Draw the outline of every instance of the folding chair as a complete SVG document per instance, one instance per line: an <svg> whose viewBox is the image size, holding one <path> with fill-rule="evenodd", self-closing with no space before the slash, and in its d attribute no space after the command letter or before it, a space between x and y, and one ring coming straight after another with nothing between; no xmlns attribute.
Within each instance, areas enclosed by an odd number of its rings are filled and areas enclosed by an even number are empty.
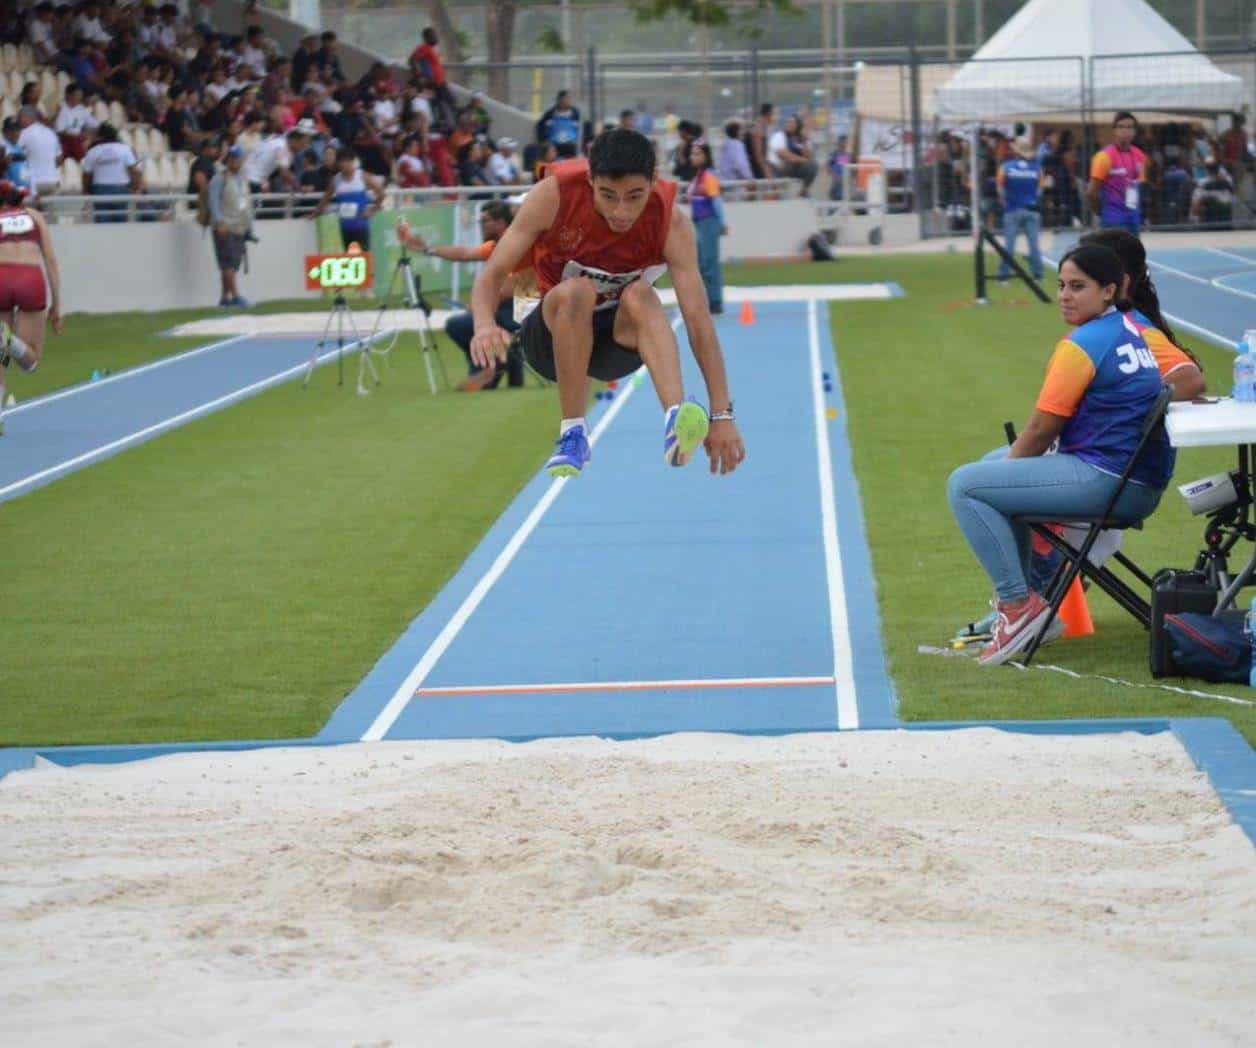
<svg viewBox="0 0 1256 1048"><path fill-rule="evenodd" d="M1140 622L1144 629L1150 629L1150 607L1147 601L1107 568L1091 565L1088 557L1101 531L1108 529L1125 530L1142 528L1143 520L1114 517L1113 510L1154 433L1163 426L1164 417L1173 395L1172 388L1166 386L1153 404L1144 421L1138 442L1103 513L1093 517L1079 517L1072 515L1062 522L1059 514L1048 516L1031 514L1013 516L1013 521L1027 526L1057 549L1065 558L1048 588L1050 612L1024 656L1023 664L1029 665L1057 614L1065 596L1080 572L1090 579ZM1048 526L1060 523L1089 525L1081 547L1074 548ZM1152 579L1124 555L1117 553L1115 559L1151 591Z"/></svg>

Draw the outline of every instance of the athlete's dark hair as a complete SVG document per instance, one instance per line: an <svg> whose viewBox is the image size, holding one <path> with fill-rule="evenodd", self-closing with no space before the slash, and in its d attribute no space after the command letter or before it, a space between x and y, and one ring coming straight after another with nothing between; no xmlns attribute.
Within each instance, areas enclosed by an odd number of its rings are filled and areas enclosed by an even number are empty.
<svg viewBox="0 0 1256 1048"><path fill-rule="evenodd" d="M1135 125L1136 131L1139 126L1138 120L1131 112L1125 111L1117 112L1113 120L1113 126L1125 120L1132 121Z"/></svg>
<svg viewBox="0 0 1256 1048"><path fill-rule="evenodd" d="M1147 266L1146 251L1139 238L1127 230L1116 228L1107 228L1090 233L1082 237L1080 243L1100 245L1113 251L1119 258L1130 281L1128 296L1129 305L1147 317L1156 328L1160 330L1171 343L1184 352L1202 369L1199 360L1192 351L1180 343L1169 323L1162 314L1158 294Z"/></svg>
<svg viewBox="0 0 1256 1048"><path fill-rule="evenodd" d="M589 154L590 177L605 177L614 179L639 174L648 180L655 176L656 160L653 145L647 137L638 132L622 128L612 128L599 134L592 144Z"/></svg>
<svg viewBox="0 0 1256 1048"><path fill-rule="evenodd" d="M704 168L713 168L715 165L711 149L708 143L703 140L699 139L690 144L690 150L696 148L702 151L705 159L704 164Z"/></svg>
<svg viewBox="0 0 1256 1048"><path fill-rule="evenodd" d="M0 178L0 206L16 206L21 205L26 195L26 191L5 178Z"/></svg>
<svg viewBox="0 0 1256 1048"><path fill-rule="evenodd" d="M349 160L358 160L358 154L354 148L348 146L344 146L337 151L337 163Z"/></svg>
<svg viewBox="0 0 1256 1048"><path fill-rule="evenodd" d="M1059 264L1061 272L1065 263L1071 262L1086 275L1099 283L1101 287L1116 285L1118 301L1120 297L1120 291L1125 273L1120 257L1111 249L1100 244L1090 244L1080 244L1064 255Z"/></svg>
<svg viewBox="0 0 1256 1048"><path fill-rule="evenodd" d="M503 222L509 225L513 218L514 212L512 205L505 201L496 200L486 203L481 210L481 215L486 216L494 220Z"/></svg>

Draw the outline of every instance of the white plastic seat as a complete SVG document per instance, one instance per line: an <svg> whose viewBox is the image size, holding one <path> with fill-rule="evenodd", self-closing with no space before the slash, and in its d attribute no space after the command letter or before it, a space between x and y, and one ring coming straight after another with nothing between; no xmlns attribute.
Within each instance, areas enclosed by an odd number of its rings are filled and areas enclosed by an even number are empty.
<svg viewBox="0 0 1256 1048"><path fill-rule="evenodd" d="M72 158L67 157L63 162L60 171L60 180L61 192L69 194L77 194L81 192L82 184L82 173L80 163Z"/></svg>
<svg viewBox="0 0 1256 1048"><path fill-rule="evenodd" d="M109 120L109 105L102 99L98 98L92 102L91 110L92 116L99 122L105 122Z"/></svg>
<svg viewBox="0 0 1256 1048"><path fill-rule="evenodd" d="M23 43L17 46L16 53L15 68L22 70L26 70L36 68L37 64L34 53L29 44Z"/></svg>
<svg viewBox="0 0 1256 1048"><path fill-rule="evenodd" d="M108 111L109 113L109 122L116 128L120 130L127 122L126 110L121 103L115 101L109 103Z"/></svg>
<svg viewBox="0 0 1256 1048"><path fill-rule="evenodd" d="M155 156L163 156L169 153L168 141L164 132L154 126L148 129L148 150L150 155Z"/></svg>
<svg viewBox="0 0 1256 1048"><path fill-rule="evenodd" d="M18 59L17 47L11 43L7 43L0 47L0 72L6 72L15 69Z"/></svg>

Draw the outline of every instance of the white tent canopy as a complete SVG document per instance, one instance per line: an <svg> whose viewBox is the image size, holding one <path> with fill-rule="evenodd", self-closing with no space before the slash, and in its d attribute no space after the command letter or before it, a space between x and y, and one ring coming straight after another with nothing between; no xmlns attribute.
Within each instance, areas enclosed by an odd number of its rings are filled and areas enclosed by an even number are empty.
<svg viewBox="0 0 1256 1048"><path fill-rule="evenodd" d="M1074 116L1080 113L1126 109L1181 114L1241 110L1244 91L1241 79L1218 69L1144 0L1030 0L996 35L935 94L936 111L943 116L983 118L1009 115Z"/></svg>

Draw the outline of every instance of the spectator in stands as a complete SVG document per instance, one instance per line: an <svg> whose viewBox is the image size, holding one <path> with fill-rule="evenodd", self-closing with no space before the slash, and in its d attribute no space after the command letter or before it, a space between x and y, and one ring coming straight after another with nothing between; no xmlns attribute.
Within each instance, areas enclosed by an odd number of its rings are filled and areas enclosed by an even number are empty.
<svg viewBox="0 0 1256 1048"><path fill-rule="evenodd" d="M554 145L559 158L574 157L581 151L581 122L580 111L572 104L570 91L564 89L557 93L555 104L544 112L536 125L536 137L539 144L549 143Z"/></svg>
<svg viewBox="0 0 1256 1048"><path fill-rule="evenodd" d="M497 147L488 160L488 172L491 183L499 185L518 185L522 183L520 168L515 158L516 143L514 139L504 136L497 140Z"/></svg>
<svg viewBox="0 0 1256 1048"><path fill-rule="evenodd" d="M58 168L62 158L61 144L57 134L43 122L38 111L34 107L26 106L19 111L18 119L21 130L17 143L26 156L29 165L31 186L34 196L42 201L59 190L59 177Z"/></svg>
<svg viewBox="0 0 1256 1048"><path fill-rule="evenodd" d="M262 29L256 25L247 30L242 47L239 52L241 65L256 79L262 79L266 77L268 64L266 50L264 46L264 35Z"/></svg>
<svg viewBox="0 0 1256 1048"><path fill-rule="evenodd" d="M323 147L320 165L313 167L308 167L300 174L300 188L302 193L313 193L324 194L332 183L338 169L336 148L330 145Z"/></svg>
<svg viewBox="0 0 1256 1048"><path fill-rule="evenodd" d="M438 122L445 127L452 123L455 101L448 86L446 73L439 50L439 38L435 29L430 26L423 28L420 43L410 55L409 63L412 74L431 89L433 107L428 119L434 124Z"/></svg>
<svg viewBox="0 0 1256 1048"><path fill-rule="evenodd" d="M769 158L777 176L798 179L803 182L801 196L808 196L810 187L819 170L812 156L812 147L808 139L805 127L797 116L791 116L786 119L781 129L774 133L769 142Z"/></svg>
<svg viewBox="0 0 1256 1048"><path fill-rule="evenodd" d="M210 182L216 173L219 148L217 140L210 136L201 139L199 153L189 170L189 177L185 192L197 196L204 206L207 225L209 220L208 203L208 191Z"/></svg>
<svg viewBox="0 0 1256 1048"><path fill-rule="evenodd" d="M141 165L131 147L118 141L118 131L108 122L103 122L97 130L96 143L87 151L82 164L83 194L97 196L116 196L139 193L141 189ZM101 204L94 205L96 223L125 222L126 204Z"/></svg>
<svg viewBox="0 0 1256 1048"><path fill-rule="evenodd" d="M638 102L635 113L635 129L648 137L653 133L654 129L655 119L649 111L647 103L644 99Z"/></svg>
<svg viewBox="0 0 1256 1048"><path fill-rule="evenodd" d="M490 152L490 148L484 141L477 139L463 146L458 155L458 183L464 186L487 186L492 183L487 167Z"/></svg>
<svg viewBox="0 0 1256 1048"><path fill-rule="evenodd" d="M467 104L463 107L463 111L470 112L473 132L478 137L490 138L491 117L484 103L484 93L479 91L473 91L470 96Z"/></svg>
<svg viewBox="0 0 1256 1048"><path fill-rule="evenodd" d="M1059 143L1059 132L1055 130L1048 130L1036 150L1035 159L1040 168L1046 169L1048 158L1057 150Z"/></svg>
<svg viewBox="0 0 1256 1048"><path fill-rule="evenodd" d="M724 181L749 181L754 177L746 147L742 139L742 129L738 120L728 121L724 128L725 140L721 146L717 169L718 177Z"/></svg>
<svg viewBox="0 0 1256 1048"><path fill-rule="evenodd" d="M426 126L430 128L434 123L435 90L429 81L420 80L416 90L409 99L408 112L419 116L426 122Z"/></svg>
<svg viewBox="0 0 1256 1048"><path fill-rule="evenodd" d="M773 172L768 156L768 143L771 137L775 118L775 107L770 103L765 103L760 106L758 117L747 133L747 151L750 165L755 179L765 179L773 176Z"/></svg>
<svg viewBox="0 0 1256 1048"><path fill-rule="evenodd" d="M371 118L376 129L383 136L394 136L399 132L401 124L401 115L397 98L393 95L372 89Z"/></svg>
<svg viewBox="0 0 1256 1048"><path fill-rule="evenodd" d="M18 103L18 107L38 107L40 99L40 86L38 82L34 81L28 81L24 83L19 95Z"/></svg>
<svg viewBox="0 0 1256 1048"><path fill-rule="evenodd" d="M454 128L447 138L449 150L456 156L461 152L463 148L471 143L476 137L473 114L466 109L459 111Z"/></svg>
<svg viewBox="0 0 1256 1048"><path fill-rule="evenodd" d="M295 193L300 187L300 177L305 169L319 165L320 154L312 148L311 138L304 128L297 126L287 131L286 138L291 161L289 169L294 181L287 187Z"/></svg>
<svg viewBox="0 0 1256 1048"><path fill-rule="evenodd" d="M317 56L319 48L318 35L310 34L303 37L299 48L291 60L291 85L293 90L300 92L304 90L310 69L317 69Z"/></svg>
<svg viewBox="0 0 1256 1048"><path fill-rule="evenodd" d="M297 187L297 181L291 170L292 158L282 126L277 121L269 121L266 126L266 135L252 147L244 157L243 170L253 194L270 192L275 188L273 183L276 179L283 187L294 191Z"/></svg>
<svg viewBox="0 0 1256 1048"><path fill-rule="evenodd" d="M161 126L167 137L170 150L176 151L195 151L208 133L200 128L196 112L189 103L195 97L193 92L177 85L172 92L169 106Z"/></svg>
<svg viewBox="0 0 1256 1048"><path fill-rule="evenodd" d="M1248 139L1245 127L1245 115L1234 112L1231 116L1231 126L1221 137L1220 143L1221 161L1232 176L1237 173L1250 156Z"/></svg>
<svg viewBox="0 0 1256 1048"><path fill-rule="evenodd" d="M29 192L31 188L29 170L25 155L18 143L18 138L21 130L15 116L4 119L0 136L0 151L5 166L5 177L15 185Z"/></svg>
<svg viewBox="0 0 1256 1048"><path fill-rule="evenodd" d="M702 136L702 127L692 121L682 120L677 125L679 141L673 152L671 165L673 177L683 182L691 181L696 175L692 160L692 144Z"/></svg>
<svg viewBox="0 0 1256 1048"><path fill-rule="evenodd" d="M618 119L618 127L628 130L638 130L637 125L636 113L630 109L625 109L620 112Z"/></svg>
<svg viewBox="0 0 1256 1048"><path fill-rule="evenodd" d="M86 39L103 47L108 45L112 40L112 36L105 28L100 16L100 4L92 0L81 4L78 13L73 20L72 26L76 36Z"/></svg>
<svg viewBox="0 0 1256 1048"><path fill-rule="evenodd" d="M175 67L181 68L185 65L186 59L182 49L184 34L179 22L179 10L175 3L165 3L160 9L158 22L153 33L153 44L150 54Z"/></svg>
<svg viewBox="0 0 1256 1048"><path fill-rule="evenodd" d="M320 40L321 46L315 57L314 62L324 80L339 83L345 80L338 54L338 42L337 35L331 31L326 31L321 34Z"/></svg>
<svg viewBox="0 0 1256 1048"><path fill-rule="evenodd" d="M431 185L431 181L423 155L423 140L417 133L405 139L402 145L402 151L397 161L396 170L396 182L400 188L423 188Z"/></svg>
<svg viewBox="0 0 1256 1048"><path fill-rule="evenodd" d="M219 305L223 307L246 307L250 304L238 294L237 275L244 255L247 236L252 232L253 206L248 180L243 173L244 153L239 147L234 146L227 149L224 168L213 175L209 185L209 204L213 231L216 262L220 270L221 291Z"/></svg>
<svg viewBox="0 0 1256 1048"><path fill-rule="evenodd" d="M552 143L546 143L538 149L533 169L533 181L538 182L544 177L547 169L550 165L559 159L556 146Z"/></svg>
<svg viewBox="0 0 1256 1048"><path fill-rule="evenodd" d="M54 122L54 130L59 136L63 155L78 161L82 160L90 143L90 133L98 127L99 123L83 103L83 90L75 84L71 84L66 90L63 101L57 112Z"/></svg>
<svg viewBox="0 0 1256 1048"><path fill-rule="evenodd" d="M29 42L37 62L43 65L49 65L54 63L59 49L54 40L54 21L55 11L54 4L44 0L34 8L34 18L30 20L28 28Z"/></svg>
<svg viewBox="0 0 1256 1048"><path fill-rule="evenodd" d="M1229 224L1233 219L1234 185L1227 170L1215 161L1206 165L1206 177L1193 191L1190 209L1190 216L1193 221L1209 224Z"/></svg>

